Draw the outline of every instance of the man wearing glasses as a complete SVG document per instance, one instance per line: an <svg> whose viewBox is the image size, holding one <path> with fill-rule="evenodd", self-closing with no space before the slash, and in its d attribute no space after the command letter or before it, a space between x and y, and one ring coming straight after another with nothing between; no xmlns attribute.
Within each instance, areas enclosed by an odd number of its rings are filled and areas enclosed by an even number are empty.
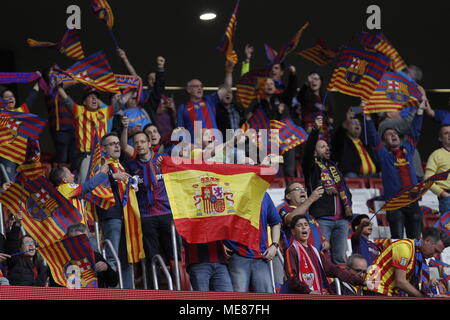
<svg viewBox="0 0 450 320"><path fill-rule="evenodd" d="M368 267L366 259L362 255L358 254L353 254L348 258L346 266L348 271L359 276L364 278L367 272L367 267ZM362 295L362 290L361 286L356 286L352 284L347 282L341 281L340 283L341 291L341 295Z"/></svg>

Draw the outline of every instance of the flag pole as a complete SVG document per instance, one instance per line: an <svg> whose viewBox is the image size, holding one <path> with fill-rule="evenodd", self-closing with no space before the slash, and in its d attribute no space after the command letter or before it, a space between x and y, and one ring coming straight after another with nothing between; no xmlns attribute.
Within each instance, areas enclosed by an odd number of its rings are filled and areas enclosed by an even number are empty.
<svg viewBox="0 0 450 320"><path fill-rule="evenodd" d="M109 33L113 41L116 48L116 49L120 48L118 44L117 38L115 36L112 30L113 29L109 29L108 27Z"/></svg>

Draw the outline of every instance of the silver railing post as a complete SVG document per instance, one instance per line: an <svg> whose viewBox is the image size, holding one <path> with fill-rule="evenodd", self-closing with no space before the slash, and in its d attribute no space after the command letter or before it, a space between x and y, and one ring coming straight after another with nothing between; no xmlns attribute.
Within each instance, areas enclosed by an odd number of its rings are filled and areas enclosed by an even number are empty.
<svg viewBox="0 0 450 320"><path fill-rule="evenodd" d="M336 283L336 291L337 295L342 295L340 280L338 278L334 278L334 280Z"/></svg>
<svg viewBox="0 0 450 320"><path fill-rule="evenodd" d="M106 239L103 241L109 248L113 256L116 261L116 267L119 277L119 285L120 289L123 289L123 281L122 277L121 264L117 254L110 240ZM106 250L104 247L103 252L103 256L106 261Z"/></svg>
<svg viewBox="0 0 450 320"><path fill-rule="evenodd" d="M3 235L7 234L6 233L4 223L3 209L3 205L0 205L0 233Z"/></svg>
<svg viewBox="0 0 450 320"><path fill-rule="evenodd" d="M176 231L175 227L174 222L172 222L171 227L172 244L173 248L173 252L175 268L175 278L177 290L180 291L181 289L180 277L180 273L178 259L178 254L176 236Z"/></svg>
<svg viewBox="0 0 450 320"><path fill-rule="evenodd" d="M0 220L0 231L4 236L6 232L4 222L3 209L3 205L1 205L0 208L1 219ZM6 182L10 182L10 179L7 173L3 163L0 163L0 169L4 179Z"/></svg>
<svg viewBox="0 0 450 320"><path fill-rule="evenodd" d="M269 263L269 267L271 276L272 287L273 289L273 293L276 293L275 279L274 276L273 261L271 260L267 263Z"/></svg>
<svg viewBox="0 0 450 320"><path fill-rule="evenodd" d="M169 287L169 290L173 291L173 284L172 279L168 270L162 258L159 254L158 254L153 257L151 265L152 269L154 285L155 285L155 290L159 290L159 286L157 277L156 268L156 263L159 263L162 268L165 275L167 279Z"/></svg>
<svg viewBox="0 0 450 320"><path fill-rule="evenodd" d="M279 258L283 266L284 266L284 260L283 255L280 249L278 247L277 250L277 255Z"/></svg>
<svg viewBox="0 0 450 320"><path fill-rule="evenodd" d="M144 289L146 290L148 289L147 282L146 265L146 259L148 258L145 258L141 260L142 271L143 275Z"/></svg>
<svg viewBox="0 0 450 320"><path fill-rule="evenodd" d="M95 221L95 234L97 243L98 251L101 252L100 237L99 225L98 221Z"/></svg>

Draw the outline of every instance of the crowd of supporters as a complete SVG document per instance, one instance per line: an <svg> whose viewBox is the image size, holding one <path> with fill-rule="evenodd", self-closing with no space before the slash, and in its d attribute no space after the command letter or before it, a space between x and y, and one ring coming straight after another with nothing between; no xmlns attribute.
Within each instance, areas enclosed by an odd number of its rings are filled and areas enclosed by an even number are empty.
<svg viewBox="0 0 450 320"><path fill-rule="evenodd" d="M101 237L111 242L104 257L98 252L98 242L85 225L75 225L67 235L87 234L92 241L100 287L117 287L119 267L125 288L141 287L144 273L147 289L157 288L154 279L165 281L161 273L153 274L151 262L159 254L173 272L175 253L180 261L182 271L186 270L193 290L206 291L273 292L273 279L278 292L313 294L332 294L337 292L336 279L341 279L340 292L351 295L397 295L402 292L414 297L428 294L420 276L424 271L425 259L439 256L450 243L444 232L436 229L424 230L422 212L417 201L399 209L386 212L392 239L404 239L382 247L371 241L372 224L368 216L353 214L351 193L345 179L381 177L384 191L382 199L390 199L407 186L414 185L426 178L450 169L450 112L432 108L422 87L423 99L419 107L408 109L406 113L390 112L379 114L363 114L364 103L358 108L335 105L331 92L326 95L323 76L318 72L309 73L300 87L296 67L283 63L272 64L269 76L260 81L260 93L247 109L237 103L232 90L235 64L226 61L224 81L214 93L206 94L200 79L192 79L185 85L190 100L177 105L165 90L165 57L158 56L155 62L155 71L147 73L145 87L141 92L131 89L110 96L87 87L81 100L71 99L69 85L59 81L57 97L46 95L50 130L55 149L54 166L49 174L50 182L81 211L85 209L80 199L86 193L105 181L109 181L116 201L112 208L97 210ZM162 155L179 156L197 160L236 163L251 165L270 165L274 158L253 158L249 150L252 139L243 135L228 136L226 129L236 130L260 111L270 120L290 119L309 134L307 141L285 152L277 176L291 179L285 190L285 200L277 209L268 193L263 198L260 217L261 233L260 250L256 251L232 240L200 244L189 243L176 234L176 251L173 247L172 232L173 217L161 169ZM33 286L55 285L47 266L36 249L35 239L21 233L21 216L11 215L6 221L6 233L0 239L1 284ZM135 176L145 259L145 267L127 262L127 231L125 227L122 183ZM424 114L432 118L439 127L439 137L442 147L431 154L424 169L416 147L421 135ZM39 90L36 84L22 104L17 102L12 91L6 87L1 90L0 97L9 101L4 109L21 112L31 112ZM100 136L102 151L110 158L91 179L86 179L96 136ZM431 189L438 197L440 216L450 211L450 178L434 183ZM14 180L16 164L6 159L0 159L6 170L3 182ZM249 70L254 48L247 44L240 76ZM131 75L138 77L124 50L119 48L117 52ZM404 73L413 81L420 83L419 68L410 65ZM351 240L353 255L346 257L349 224L354 231ZM335 121L336 110L345 110L346 115L342 124ZM195 129L194 120L201 123L200 133ZM243 151L236 147L241 140L246 147ZM4 183L2 192L8 192L8 183Z"/></svg>

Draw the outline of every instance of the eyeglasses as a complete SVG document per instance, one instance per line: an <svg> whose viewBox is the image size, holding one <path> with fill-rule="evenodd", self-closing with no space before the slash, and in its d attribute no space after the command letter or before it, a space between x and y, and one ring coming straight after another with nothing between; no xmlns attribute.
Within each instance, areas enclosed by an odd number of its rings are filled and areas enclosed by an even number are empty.
<svg viewBox="0 0 450 320"><path fill-rule="evenodd" d="M287 194L293 191L300 191L298 190L304 191L304 188L300 187L296 187L286 192L286 194Z"/></svg>
<svg viewBox="0 0 450 320"><path fill-rule="evenodd" d="M36 243L33 241L24 241L23 244L26 245L32 245L36 246Z"/></svg>
<svg viewBox="0 0 450 320"><path fill-rule="evenodd" d="M109 146L110 147L116 146L120 146L120 142L110 142L112 143L108 143L104 144L105 147Z"/></svg>

